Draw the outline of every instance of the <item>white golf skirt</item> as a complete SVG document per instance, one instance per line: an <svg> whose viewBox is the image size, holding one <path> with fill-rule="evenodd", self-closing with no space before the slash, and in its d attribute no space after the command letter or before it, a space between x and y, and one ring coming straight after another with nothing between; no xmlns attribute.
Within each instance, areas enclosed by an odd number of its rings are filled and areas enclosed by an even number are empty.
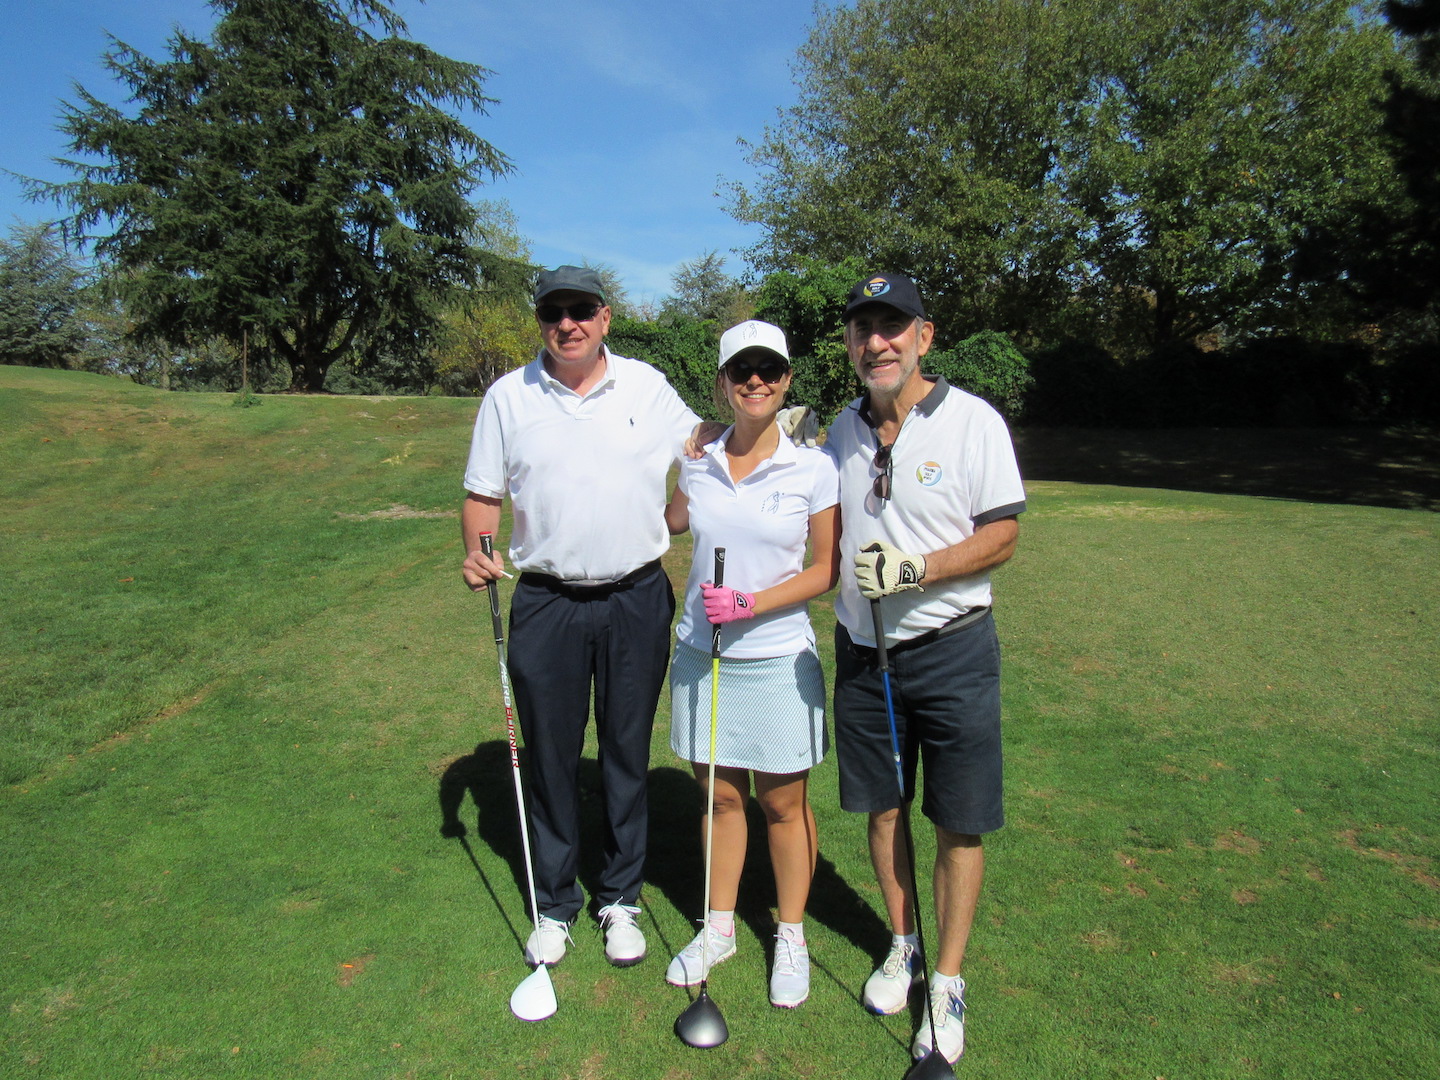
<svg viewBox="0 0 1440 1080"><path fill-rule="evenodd" d="M825 714L826 691L820 662L813 648L793 655L756 659L721 659L715 764L783 775L818 766L828 748ZM710 763L711 687L712 656L679 642L671 666L671 749L687 762Z"/></svg>

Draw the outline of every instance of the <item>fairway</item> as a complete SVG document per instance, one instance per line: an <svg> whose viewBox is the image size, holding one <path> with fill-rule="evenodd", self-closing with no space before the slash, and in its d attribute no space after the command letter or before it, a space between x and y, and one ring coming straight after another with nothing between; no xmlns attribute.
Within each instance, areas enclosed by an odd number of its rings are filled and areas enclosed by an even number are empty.
<svg viewBox="0 0 1440 1080"><path fill-rule="evenodd" d="M529 919L488 605L461 585L457 511L473 401L280 396L241 410L229 395L171 394L91 375L0 367L0 482L6 574L0 584L0 995L0 1077L70 1080L133 1078L885 1078L903 1076L914 1018L864 1014L859 990L888 941L859 818L839 811L833 759L815 771L811 792L822 846L807 927L814 969L811 999L796 1011L770 1008L766 990L774 895L757 815L741 894L739 950L709 981L732 1038L717 1050L689 1050L671 1032L690 995L663 982L664 963L690 938L701 905L700 794L670 750L664 702L652 745L650 859L642 920L651 955L634 969L608 967L594 919L582 914L572 951L554 971L558 1015L527 1025L508 1012ZM1440 661L1440 519L1434 512L1037 479L1029 481L1018 556L996 575L997 619L1005 652L1007 827L988 840L988 874L966 968L969 1010L962 1077L1291 1078L1433 1076L1440 1000ZM828 672L833 613L823 600L811 607ZM690 552L683 537L665 561L673 582L683 582ZM593 746L583 767L589 799L595 798Z"/></svg>

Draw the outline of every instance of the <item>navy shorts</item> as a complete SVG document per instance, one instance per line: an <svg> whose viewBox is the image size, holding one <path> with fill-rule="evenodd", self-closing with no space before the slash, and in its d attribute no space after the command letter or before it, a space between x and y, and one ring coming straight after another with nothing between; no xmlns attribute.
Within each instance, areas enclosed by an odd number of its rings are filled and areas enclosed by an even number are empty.
<svg viewBox="0 0 1440 1080"><path fill-rule="evenodd" d="M888 650L896 732L902 758L906 801L914 798L917 760L923 764L925 782L921 810L936 825L953 833L981 835L1003 826L1000 676L1000 649L992 614L987 614L959 630L909 648L902 643ZM882 680L875 649L854 644L844 626L837 623L835 638L836 671L834 718L842 808L856 812L877 812L899 807L900 795Z"/></svg>

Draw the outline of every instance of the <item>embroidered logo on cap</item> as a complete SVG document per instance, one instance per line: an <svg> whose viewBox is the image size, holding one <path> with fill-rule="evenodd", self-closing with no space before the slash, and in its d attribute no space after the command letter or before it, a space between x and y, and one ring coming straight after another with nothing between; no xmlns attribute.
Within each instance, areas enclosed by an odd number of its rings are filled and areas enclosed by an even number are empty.
<svg viewBox="0 0 1440 1080"><path fill-rule="evenodd" d="M891 289L891 285L889 281L882 277L876 277L867 282L863 289L864 295L872 298L884 295Z"/></svg>

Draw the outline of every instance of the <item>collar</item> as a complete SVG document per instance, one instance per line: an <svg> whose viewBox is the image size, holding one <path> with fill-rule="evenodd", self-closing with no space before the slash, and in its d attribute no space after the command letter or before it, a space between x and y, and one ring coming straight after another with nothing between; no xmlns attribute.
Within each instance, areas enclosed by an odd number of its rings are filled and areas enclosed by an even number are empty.
<svg viewBox="0 0 1440 1080"><path fill-rule="evenodd" d="M607 388L613 388L617 381L617 366L614 355L609 350L607 344L601 343L601 356L605 364L605 375L585 396ZM542 346L532 363L540 382L558 391L566 393L574 393L550 373L543 362L548 354Z"/></svg>
<svg viewBox="0 0 1440 1080"><path fill-rule="evenodd" d="M779 441L775 450L762 466L764 468L795 464L798 460L798 449L795 443L781 431ZM713 459L721 468L725 475L729 474L723 463L724 452L729 439L735 429L733 424L707 449L707 456ZM761 471L757 468L756 473Z"/></svg>
<svg viewBox="0 0 1440 1080"><path fill-rule="evenodd" d="M943 376L922 375L923 379L933 385L928 393L912 408L912 412L918 412L926 417L933 414L949 392L949 385ZM860 417L872 431L878 426L870 413L870 395L868 391L860 400L858 410Z"/></svg>

